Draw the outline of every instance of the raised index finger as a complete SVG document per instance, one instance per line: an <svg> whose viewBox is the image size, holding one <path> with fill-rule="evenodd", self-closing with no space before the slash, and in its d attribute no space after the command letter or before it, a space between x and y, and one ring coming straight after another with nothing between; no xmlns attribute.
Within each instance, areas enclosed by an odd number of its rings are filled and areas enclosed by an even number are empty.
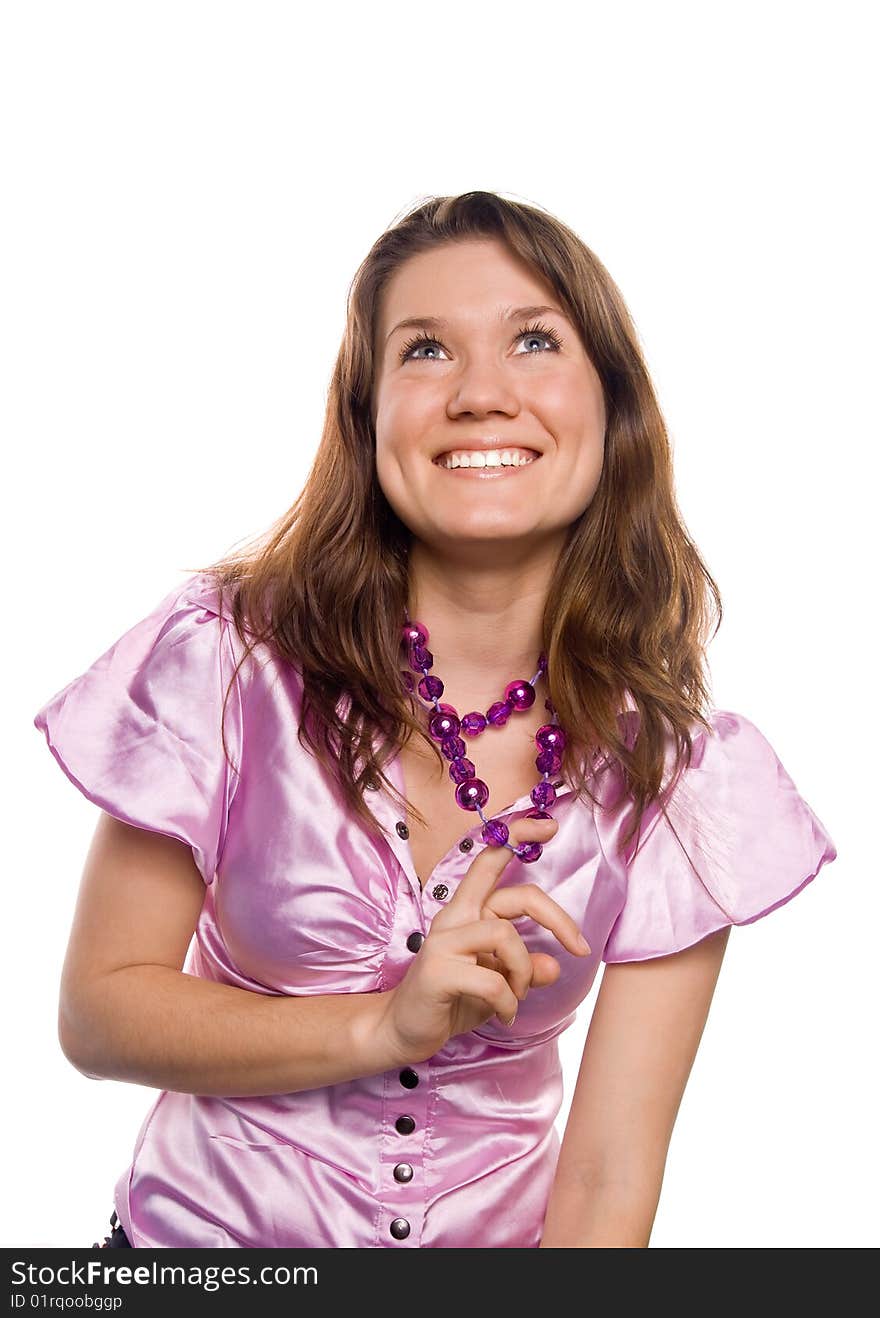
<svg viewBox="0 0 880 1318"><path fill-rule="evenodd" d="M478 918L484 903L495 887L514 853L508 846L487 845L474 860L445 909L465 920ZM554 819L532 819L523 817L513 821L509 827L509 841L512 846L517 846L524 842L534 841L543 844L549 841L558 827L558 821Z"/></svg>

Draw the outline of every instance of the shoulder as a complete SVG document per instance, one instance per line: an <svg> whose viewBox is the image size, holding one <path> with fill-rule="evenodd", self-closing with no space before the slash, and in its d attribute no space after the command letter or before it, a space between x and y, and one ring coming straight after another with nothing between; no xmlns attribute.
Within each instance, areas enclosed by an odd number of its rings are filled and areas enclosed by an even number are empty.
<svg viewBox="0 0 880 1318"><path fill-rule="evenodd" d="M200 571L193 574L166 594L163 601L172 607L177 606L202 611L226 622L232 621L231 597L229 588L221 589L220 584L212 573L205 571Z"/></svg>
<svg viewBox="0 0 880 1318"><path fill-rule="evenodd" d="M166 645L185 641L195 653L221 652L224 667L230 660L236 663L238 680L273 662L275 655L264 643L255 640L245 618L240 632L233 610L234 585L221 585L216 576L208 571L197 571L170 590L156 606L151 615L154 624L158 620Z"/></svg>

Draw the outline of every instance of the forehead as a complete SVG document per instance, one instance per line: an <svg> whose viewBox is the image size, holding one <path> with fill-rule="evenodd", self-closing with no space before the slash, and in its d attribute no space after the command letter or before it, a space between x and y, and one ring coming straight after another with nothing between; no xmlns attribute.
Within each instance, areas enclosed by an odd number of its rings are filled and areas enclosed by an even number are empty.
<svg viewBox="0 0 880 1318"><path fill-rule="evenodd" d="M560 308L560 302L544 279L502 243L487 239L451 242L408 258L391 276L379 300L377 326L381 343L400 321L429 321L435 326L454 324L463 326L491 319L503 319L514 308L550 304Z"/></svg>

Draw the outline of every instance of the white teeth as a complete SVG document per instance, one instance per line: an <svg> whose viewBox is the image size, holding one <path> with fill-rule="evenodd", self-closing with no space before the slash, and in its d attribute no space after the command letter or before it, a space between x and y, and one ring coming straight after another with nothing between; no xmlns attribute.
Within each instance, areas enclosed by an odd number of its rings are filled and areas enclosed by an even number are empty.
<svg viewBox="0 0 880 1318"><path fill-rule="evenodd" d="M524 450L514 449L515 450L473 451L452 452L444 455L435 460L436 464L451 469L462 467L487 467L527 465L536 460L535 455Z"/></svg>

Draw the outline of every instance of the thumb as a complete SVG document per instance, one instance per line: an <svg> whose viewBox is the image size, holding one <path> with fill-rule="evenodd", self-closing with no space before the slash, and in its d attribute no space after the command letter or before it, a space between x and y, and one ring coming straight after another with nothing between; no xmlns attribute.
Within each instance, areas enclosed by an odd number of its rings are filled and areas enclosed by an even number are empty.
<svg viewBox="0 0 880 1318"><path fill-rule="evenodd" d="M561 973L560 962L550 954L542 953L530 953L533 966L532 981L532 987L545 987L554 984Z"/></svg>

